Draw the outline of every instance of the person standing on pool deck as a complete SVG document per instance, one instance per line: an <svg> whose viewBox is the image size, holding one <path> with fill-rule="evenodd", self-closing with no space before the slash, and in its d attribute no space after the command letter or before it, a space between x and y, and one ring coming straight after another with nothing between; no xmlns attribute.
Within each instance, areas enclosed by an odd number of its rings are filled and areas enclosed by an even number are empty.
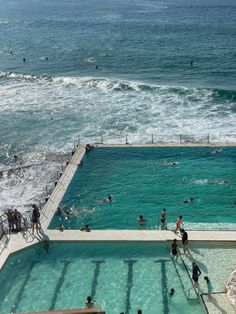
<svg viewBox="0 0 236 314"><path fill-rule="evenodd" d="M183 229L181 229L182 241L183 247L183 249L184 255L187 251L189 254L188 243L188 233Z"/></svg>
<svg viewBox="0 0 236 314"><path fill-rule="evenodd" d="M179 217L176 223L176 228L175 233L177 233L177 231L180 231L180 228L183 223L182 222L182 216L179 216Z"/></svg>
<svg viewBox="0 0 236 314"><path fill-rule="evenodd" d="M201 271L195 262L193 262L192 265L192 279L194 284L197 285L198 285L198 281L200 274L201 276Z"/></svg>
<svg viewBox="0 0 236 314"><path fill-rule="evenodd" d="M163 208L160 215L161 221L161 230L167 230L166 215L166 210L167 209Z"/></svg>
<svg viewBox="0 0 236 314"><path fill-rule="evenodd" d="M204 278L205 282L206 281L208 292L208 298L211 302L212 298L211 293L213 289L210 279L206 276Z"/></svg>

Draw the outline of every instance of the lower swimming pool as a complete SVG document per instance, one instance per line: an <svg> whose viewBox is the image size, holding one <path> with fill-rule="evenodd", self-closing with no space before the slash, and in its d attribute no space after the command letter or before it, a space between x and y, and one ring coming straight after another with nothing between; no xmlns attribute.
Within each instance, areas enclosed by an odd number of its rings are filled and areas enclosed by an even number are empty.
<svg viewBox="0 0 236 314"><path fill-rule="evenodd" d="M198 314L205 313L203 307L198 300L188 275L180 259L174 264L170 257L168 249L169 245L157 243L97 243L59 242L50 244L47 253L42 244L35 246L11 256L7 261L0 273L1 292L0 297L0 314L16 312L40 311L47 310L80 308L85 306L86 296L91 295L96 301L96 306L100 306L109 314L115 314L123 311L127 314L135 314L140 307L144 314L156 313L171 314ZM204 273L210 277L215 291L223 291L226 281L234 267L236 257L235 246L206 247L198 246L191 246L191 254L184 259L191 272L191 261L195 260L203 273L200 285L202 289L206 289L203 277ZM170 299L169 292L172 287L176 290L174 296ZM222 254L228 257L222 266Z"/></svg>
<svg viewBox="0 0 236 314"><path fill-rule="evenodd" d="M60 205L64 212L61 216L54 215L49 227L55 229L61 222L66 229L78 229L83 224L89 224L92 229L140 229L137 219L142 214L147 221L141 228L150 229L158 229L160 225L160 213L164 206L167 210L167 218L168 228L173 229L178 216L182 214L186 229L191 230L236 230L236 147L217 148L207 147L142 147L108 148L96 148L85 154L82 165L76 172ZM112 202L106 202L107 195L112 195ZM192 202L187 201L193 198Z"/></svg>

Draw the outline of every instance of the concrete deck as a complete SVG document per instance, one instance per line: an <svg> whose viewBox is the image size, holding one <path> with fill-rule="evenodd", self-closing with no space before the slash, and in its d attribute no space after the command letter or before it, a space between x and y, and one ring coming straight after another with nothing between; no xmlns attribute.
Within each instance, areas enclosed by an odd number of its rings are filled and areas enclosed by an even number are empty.
<svg viewBox="0 0 236 314"><path fill-rule="evenodd" d="M32 235L30 231L23 233L14 234L6 237L0 246L0 270L10 254L31 246L43 240L58 241L133 241L148 242L152 241L159 242L171 241L178 236L175 235L173 231L143 230L93 230L90 232L82 232L78 230L65 230L61 232L58 230L47 230L49 224L67 189L67 188L85 153L85 145L79 145L72 157L64 172L58 181L56 186L42 210L41 221L43 232L35 236ZM208 242L219 242L234 243L236 240L236 231L188 231L190 241L207 243ZM96 144L95 147L193 147L215 147L236 146L236 143L226 144L219 143L209 144L172 144L174 143L165 144L134 145L110 145ZM223 302L220 306L226 312L218 312L221 313L232 313L227 311L229 305L226 296L224 301L217 299L217 302L209 302L207 306L209 313L216 314L219 307L219 302Z"/></svg>

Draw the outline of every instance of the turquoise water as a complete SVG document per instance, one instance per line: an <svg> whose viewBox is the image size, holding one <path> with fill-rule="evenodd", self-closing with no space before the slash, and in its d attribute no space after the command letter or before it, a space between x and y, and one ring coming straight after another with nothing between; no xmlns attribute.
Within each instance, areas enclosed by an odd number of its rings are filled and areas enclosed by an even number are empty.
<svg viewBox="0 0 236 314"><path fill-rule="evenodd" d="M174 229L174 225L179 215L183 216L184 227L188 230L215 229L236 229L236 201L235 197L236 187L236 149L228 147L218 148L219 153L214 153L215 149L199 147L187 148L170 147L166 148L150 148L97 148L85 154L82 165L77 170L66 192L60 205L66 214L60 216L54 215L49 227L53 229L61 222L66 229L77 229L83 224L89 224L92 229L158 229L160 225L160 213L163 207L167 209L167 223L169 229ZM146 224L140 227L137 220L141 214L148 220ZM111 193L113 202L105 203L101 202ZM193 203L182 202L192 197ZM172 162L176 162L176 166L168 166ZM225 180L229 180L224 184L218 184Z"/></svg>
<svg viewBox="0 0 236 314"><path fill-rule="evenodd" d="M193 138L205 138L209 132L212 141L236 142L236 92L235 88L236 76L236 46L235 25L236 5L235 0L118 0L92 0L88 1L68 0L31 0L0 0L0 100L0 170L6 170L5 176L0 176L0 213L9 207L18 208L22 213L30 209L32 204L44 198L46 184L53 183L57 172L62 168L52 157L71 151L75 139L80 135L83 142L96 142L102 133L104 138L114 142L124 142L126 132L131 143L145 143L150 140L153 133L155 140L178 141L178 134L191 134ZM8 174L7 169L28 166ZM18 157L17 161L12 157L15 153Z"/></svg>
<svg viewBox="0 0 236 314"><path fill-rule="evenodd" d="M142 309L144 314L156 313L171 314L185 313L199 314L204 313L193 291L190 295L194 300L188 300L183 290L191 288L191 282L181 263L177 267L183 281L182 285L170 258L167 245L155 244L150 244L89 243L68 243L64 244L52 243L46 253L42 245L34 247L10 257L0 274L1 293L0 298L0 313L5 314L12 312L21 312L79 308L84 307L87 296L91 295L96 301L96 306L100 306L109 314L115 314L123 311L127 314L136 314L138 309ZM177 291L170 302L167 294L172 287Z"/></svg>

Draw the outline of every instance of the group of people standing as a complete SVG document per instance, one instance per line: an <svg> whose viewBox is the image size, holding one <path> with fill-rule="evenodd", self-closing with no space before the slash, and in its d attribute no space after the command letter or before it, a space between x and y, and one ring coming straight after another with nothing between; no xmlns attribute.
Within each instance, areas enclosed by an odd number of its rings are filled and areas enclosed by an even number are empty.
<svg viewBox="0 0 236 314"><path fill-rule="evenodd" d="M20 232L24 228L23 223L23 221L22 221L24 218L20 212L16 209L12 210L13 209L9 209L5 211L4 214L7 218L9 231L14 232ZM33 204L32 207L33 208L31 218L32 228L32 232L33 236L34 234L35 228L37 233L41 230L40 216L40 212L38 206L35 204Z"/></svg>
<svg viewBox="0 0 236 314"><path fill-rule="evenodd" d="M192 281L195 286L198 287L199 283L198 284L199 278L202 273L196 262L192 262ZM171 245L171 250L172 258L176 260L177 260L180 253L177 242L177 239L174 239ZM187 232L183 229L181 229L182 241L183 246L183 250L184 254L188 252L189 254L188 243L188 236ZM208 276L205 276L204 279L206 283L207 287L208 295L208 299L210 300L212 299L211 294L211 293L213 289L211 282Z"/></svg>
<svg viewBox="0 0 236 314"><path fill-rule="evenodd" d="M22 216L20 212L16 209L12 210L13 209L9 209L5 211L4 214L7 218L9 230L12 232L18 232L22 230Z"/></svg>

